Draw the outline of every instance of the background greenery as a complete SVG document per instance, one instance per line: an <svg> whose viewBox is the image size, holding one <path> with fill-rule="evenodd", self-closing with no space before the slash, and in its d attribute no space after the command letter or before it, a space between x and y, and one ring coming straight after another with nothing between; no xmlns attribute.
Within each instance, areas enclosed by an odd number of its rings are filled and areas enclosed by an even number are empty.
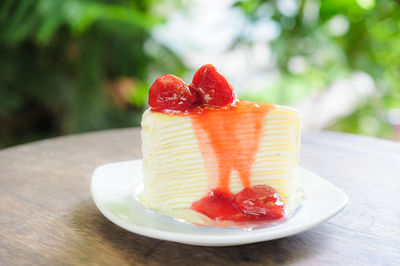
<svg viewBox="0 0 400 266"><path fill-rule="evenodd" d="M145 83L150 72L182 72L185 68L179 59L165 47L153 43L158 52L154 58L144 51L145 43L151 39L150 32L155 25L163 22L163 18L152 14L152 7L158 1L103 1L25 0L21 1L5 0L0 3L0 147L52 136L102 129L138 125L148 89Z"/></svg>
<svg viewBox="0 0 400 266"><path fill-rule="evenodd" d="M159 11L165 2L161 0L100 1L78 0L2 0L0 4L0 148L42 138L95 130L139 125L141 112L145 106L149 82L157 75L163 73L183 74L188 70L178 56L153 38L151 32L154 27L163 23L168 17ZM274 93L266 94L261 92L241 95L245 98L272 101L282 104L290 104L305 98L312 93L324 91L333 81L359 70L367 73L374 79L377 89L365 102L350 115L337 120L330 128L335 130L393 138L393 126L387 120L388 110L399 108L400 98L400 19L399 6L396 1L384 0L377 2L373 0L299 1L299 12L291 15L283 14L275 1L250 0L235 2L232 7L245 14L248 24L258 23L268 16L280 24L282 33L271 44L277 60L281 78L273 86ZM340 36L329 34L326 24L338 14L348 20L348 31ZM299 55L307 59L310 64L306 72L294 74L288 70L288 63L291 58ZM319 6L317 20L311 21L304 17L304 9L309 3ZM328 56L326 60L312 61L315 50L324 50ZM252 45L245 35L239 35L233 45L241 44ZM360 126L366 117L374 120L372 129ZM174 1L175 8L184 8L184 4Z"/></svg>
<svg viewBox="0 0 400 266"><path fill-rule="evenodd" d="M305 98L311 94L329 89L329 85L336 80L348 77L357 71L362 71L369 74L374 80L376 85L376 91L349 115L338 119L330 128L335 130L381 137L394 138L394 128L388 121L387 115L389 110L400 107L400 16L399 3L391 0L382 0L375 3L375 0L361 0L355 1L349 0L323 1L301 0L298 12L292 16L286 16L280 12L276 5L277 1L239 1L234 5L239 8L247 15L249 23L256 23L266 16L259 10L268 10L273 9L272 18L281 25L281 32L278 38L272 43L273 49L277 57L278 67L281 73L280 79L274 85L274 92L264 96L265 100L277 101L283 104L290 104ZM288 71L288 61L295 56L303 56L308 64L308 68L306 72L299 74L294 74ZM329 31L328 24L335 16L348 22L348 30L343 34L333 34ZM304 16L304 9L312 4L320 7L316 20L312 21ZM263 93L253 95L247 95L248 99L262 98ZM246 38L239 36L237 43L246 42ZM324 55L323 59L316 57L316 51Z"/></svg>

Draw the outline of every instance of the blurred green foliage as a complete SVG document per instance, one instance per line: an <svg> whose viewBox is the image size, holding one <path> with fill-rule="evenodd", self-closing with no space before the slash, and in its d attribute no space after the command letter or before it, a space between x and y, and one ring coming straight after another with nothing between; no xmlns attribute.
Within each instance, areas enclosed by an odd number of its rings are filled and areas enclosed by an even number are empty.
<svg viewBox="0 0 400 266"><path fill-rule="evenodd" d="M150 80L157 74L170 73L182 76L187 70L179 57L152 37L152 29L165 21L167 12L159 12L167 1L157 0L111 0L107 1L83 0L1 0L0 5L0 148L33 140L66 134L118 127L137 126L146 100ZM236 2L232 8L240 10L247 20L246 27L273 21L279 28L279 35L270 43L280 78L273 81L266 90L245 94L243 98L290 104L327 90L332 83L342 78L347 78L358 71L366 72L375 80L376 89L353 113L336 121L330 128L336 130L392 138L394 127L387 122L387 113L391 108L400 108L400 15L398 2L391 0L339 0L335 1L319 0L246 0ZM294 73L290 68L290 61L299 56L306 64L305 71ZM244 29L233 45L254 45ZM289 1L297 5L295 12L288 12L281 6ZM339 23L344 31L332 32L331 23Z"/></svg>
<svg viewBox="0 0 400 266"><path fill-rule="evenodd" d="M338 79L345 78L358 71L366 72L375 80L376 90L352 114L341 118L331 125L331 129L348 132L389 138L393 138L393 126L388 123L387 114L391 108L400 108L400 18L399 3L393 0L339 0L335 1L321 0L302 0L296 1L298 9L290 14L278 5L288 1L277 1L249 0L235 2L234 7L240 9L246 16L249 24L256 24L266 19L272 20L278 23L280 27L280 34L271 44L280 74L279 79L268 87L268 93L258 92L243 96L250 99L262 99L266 101L278 102L282 104L290 104L328 89L330 84ZM289 71L290 60L298 55L307 63L307 70L299 74ZM235 44L244 43L250 45L254 44L243 35L239 35ZM330 27L332 23L341 24L335 26L340 30L334 33Z"/></svg>
<svg viewBox="0 0 400 266"><path fill-rule="evenodd" d="M163 22L164 18L156 14L151 8L160 1L153 0L109 1L61 0L1 0L0 5L0 148L19 143L58 135L117 127L134 126L139 124L141 110L145 102L148 88L146 82L149 72L169 72L180 74L186 69L178 57L165 47L155 42L151 36L151 28ZM149 44L152 48L152 54L145 50Z"/></svg>

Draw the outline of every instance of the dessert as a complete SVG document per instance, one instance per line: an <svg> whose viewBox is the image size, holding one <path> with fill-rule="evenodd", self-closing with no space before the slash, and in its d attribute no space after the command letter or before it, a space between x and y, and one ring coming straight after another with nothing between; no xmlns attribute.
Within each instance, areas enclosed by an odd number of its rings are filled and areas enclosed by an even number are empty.
<svg viewBox="0 0 400 266"><path fill-rule="evenodd" d="M149 91L149 109L144 112L142 120L142 137L144 189L140 199L147 208L163 212L171 210L191 209L214 220L247 221L272 220L282 218L285 214L286 203L290 203L294 188L295 171L298 163L300 130L298 112L293 108L266 103L245 101L237 99L232 86L212 65L204 65L194 75L192 85L173 75L163 75L154 82Z"/></svg>

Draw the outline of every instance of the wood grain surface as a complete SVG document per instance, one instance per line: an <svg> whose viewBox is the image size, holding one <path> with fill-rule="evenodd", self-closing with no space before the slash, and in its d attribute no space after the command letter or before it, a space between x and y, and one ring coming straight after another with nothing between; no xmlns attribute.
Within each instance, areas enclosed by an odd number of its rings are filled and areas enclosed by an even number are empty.
<svg viewBox="0 0 400 266"><path fill-rule="evenodd" d="M123 129L57 138L6 149L0 151L0 265L237 265L265 265L274 264L319 265L333 264L344 265L400 265L400 144L388 141L345 134L327 132L304 133L302 139L301 164L325 178L342 189L350 198L346 208L334 218L308 231L283 239L248 245L232 247L197 247L148 238L125 231L107 220L96 208L90 196L90 180L92 172L97 166L107 163L141 158L139 129Z"/></svg>

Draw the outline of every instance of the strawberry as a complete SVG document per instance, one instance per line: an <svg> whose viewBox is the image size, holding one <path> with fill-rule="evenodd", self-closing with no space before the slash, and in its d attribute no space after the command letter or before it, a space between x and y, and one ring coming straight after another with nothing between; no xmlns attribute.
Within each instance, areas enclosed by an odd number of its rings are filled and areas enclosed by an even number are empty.
<svg viewBox="0 0 400 266"><path fill-rule="evenodd" d="M198 92L201 98L203 104L220 107L228 105L232 103L236 98L233 88L229 82L225 78L222 74L218 72L214 66L210 64L206 64L199 68L199 69L194 75L191 86L193 88Z"/></svg>
<svg viewBox="0 0 400 266"><path fill-rule="evenodd" d="M234 200L237 207L243 212L247 214L253 215L265 219L277 219L283 217L284 215L285 200L271 187L264 185L258 185L250 187L244 188L243 190L236 194Z"/></svg>
<svg viewBox="0 0 400 266"><path fill-rule="evenodd" d="M171 110L182 111L186 111L191 109L200 104L200 100L199 96L196 91L189 86L186 82L179 78L175 76L170 74L165 74L167 75L160 76L152 85L149 92L149 98L148 102L150 107L154 110L159 111Z"/></svg>

